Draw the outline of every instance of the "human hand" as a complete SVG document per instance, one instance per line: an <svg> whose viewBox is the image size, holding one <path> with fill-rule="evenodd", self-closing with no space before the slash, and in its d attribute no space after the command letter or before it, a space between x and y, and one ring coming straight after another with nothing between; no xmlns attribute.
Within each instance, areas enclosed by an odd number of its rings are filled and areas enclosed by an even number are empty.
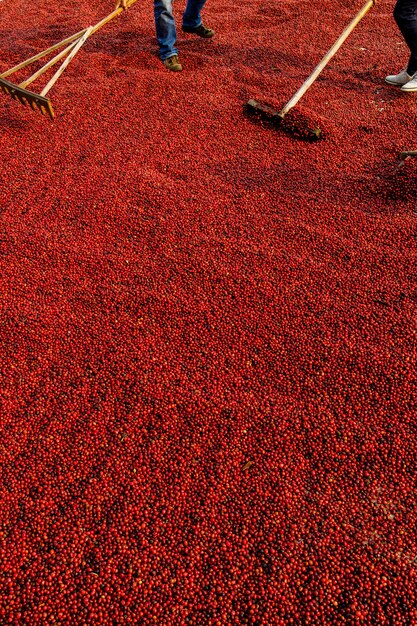
<svg viewBox="0 0 417 626"><path fill-rule="evenodd" d="M117 9L120 8L126 9L128 8L127 4L127 0L118 0L118 1L115 8Z"/></svg>

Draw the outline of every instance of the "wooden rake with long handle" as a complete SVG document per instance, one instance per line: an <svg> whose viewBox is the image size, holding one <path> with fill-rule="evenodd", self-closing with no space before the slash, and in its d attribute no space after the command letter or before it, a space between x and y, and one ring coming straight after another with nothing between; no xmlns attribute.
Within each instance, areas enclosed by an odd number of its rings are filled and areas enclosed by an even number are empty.
<svg viewBox="0 0 417 626"><path fill-rule="evenodd" d="M281 110L277 111L268 105L260 103L252 99L248 101L247 106L249 110L255 112L266 115L268 117L274 119L279 123L283 121L288 112L295 106L311 86L357 25L375 4L377 0L368 0L350 23L330 49L322 59L311 74L292 97ZM321 130L317 129L311 132L318 138Z"/></svg>
<svg viewBox="0 0 417 626"><path fill-rule="evenodd" d="M34 110L38 110L44 115L54 118L54 112L51 101L47 96L50 90L85 42L90 36L116 17L125 9L119 7L95 25L84 29L52 46L6 71L0 74L0 90L7 95L25 105L29 105ZM10 75L61 49L63 49L32 75L18 84L6 80ZM62 60L61 65L39 94L26 88L52 67ZM126 4L129 8L137 0L127 0Z"/></svg>

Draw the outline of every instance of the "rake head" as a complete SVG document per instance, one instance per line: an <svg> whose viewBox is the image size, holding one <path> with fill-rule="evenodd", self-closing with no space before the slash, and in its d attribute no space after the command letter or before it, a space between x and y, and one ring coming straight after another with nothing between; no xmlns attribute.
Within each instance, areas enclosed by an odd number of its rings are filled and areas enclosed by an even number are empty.
<svg viewBox="0 0 417 626"><path fill-rule="evenodd" d="M299 112L295 113L291 110L285 113L285 107L279 111L266 104L261 103L252 99L247 102L246 108L249 113L255 114L260 118L266 120L276 127L281 126L284 131L298 139L302 139L311 142L319 140L322 136L322 132L320 128L316 127L312 121L306 118L306 116Z"/></svg>
<svg viewBox="0 0 417 626"><path fill-rule="evenodd" d="M39 110L44 115L48 115L52 120L54 117L54 113L51 102L49 99L36 93L32 92L21 87L2 78L0 78L0 90L14 99L19 101L21 104L28 105L34 110Z"/></svg>

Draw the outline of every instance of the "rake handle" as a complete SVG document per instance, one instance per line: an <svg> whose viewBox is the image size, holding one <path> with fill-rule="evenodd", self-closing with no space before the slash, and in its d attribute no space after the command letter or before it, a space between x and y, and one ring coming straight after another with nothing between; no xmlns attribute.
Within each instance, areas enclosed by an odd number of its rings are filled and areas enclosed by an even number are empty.
<svg viewBox="0 0 417 626"><path fill-rule="evenodd" d="M52 52L69 43L73 42L83 35L87 29L83 29L83 30L69 37L41 52L35 55L4 72L0 74L0 78L5 78L19 70L24 68L47 55Z"/></svg>
<svg viewBox="0 0 417 626"><path fill-rule="evenodd" d="M123 12L126 9L119 7L94 26L87 28L84 33L77 42L72 44L59 55L53 59L38 72L25 82L26 83L21 85L24 86L35 79L40 72L44 72L49 66L55 63L67 53L69 49L73 48L59 69L43 89L40 95L45 97L55 83L64 71L70 62L77 53L87 39L91 35ZM135 0L128 0L127 7L128 8L137 1Z"/></svg>
<svg viewBox="0 0 417 626"><path fill-rule="evenodd" d="M114 10L114 11L104 18L102 20L92 27L91 34L95 33L97 31L101 28L106 24L115 18L122 13L125 9L123 7L119 7ZM127 8L129 8L138 0L128 0L127 3Z"/></svg>
<svg viewBox="0 0 417 626"><path fill-rule="evenodd" d="M282 109L279 113L280 117L284 117L297 103L306 92L339 49L350 34L361 20L375 4L377 0L368 0L362 8L333 45L303 84L299 89Z"/></svg>
<svg viewBox="0 0 417 626"><path fill-rule="evenodd" d="M39 60L48 54L60 48L65 45L75 41L84 35L87 29L83 29L77 33L63 40L43 51L0 74L0 78L6 78L17 71L26 67L36 61ZM125 10L121 7L120 7L104 18L97 24L93 26L90 34L94 33ZM133 5L138 0L128 0L127 4L127 8Z"/></svg>
<svg viewBox="0 0 417 626"><path fill-rule="evenodd" d="M23 82L19 83L19 87L25 88L33 82L40 76L45 73L48 69L54 65L67 55L76 45L78 41L73 41L70 45L65 48L59 54L54 57L47 63L43 66L36 72ZM85 32L87 32L87 28Z"/></svg>
<svg viewBox="0 0 417 626"><path fill-rule="evenodd" d="M61 75L68 65L72 59L90 35L92 31L92 26L86 30L86 31L82 37L78 41L66 58L58 70L43 89L40 95L44 98Z"/></svg>

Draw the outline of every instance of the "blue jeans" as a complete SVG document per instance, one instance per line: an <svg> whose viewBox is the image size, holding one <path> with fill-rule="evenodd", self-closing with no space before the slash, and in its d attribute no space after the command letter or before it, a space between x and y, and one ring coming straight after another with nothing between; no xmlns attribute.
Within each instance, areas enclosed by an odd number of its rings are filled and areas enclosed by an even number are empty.
<svg viewBox="0 0 417 626"><path fill-rule="evenodd" d="M172 6L172 0L154 0L154 13L157 39L160 47L160 58L164 60L179 53L175 47L176 41L176 29ZM188 0L187 4L183 17L182 24L187 27L194 28L200 26L202 22L201 15L201 11L205 4L206 0Z"/></svg>
<svg viewBox="0 0 417 626"><path fill-rule="evenodd" d="M394 11L394 18L410 50L410 56L407 71L409 75L413 75L417 70L417 0L397 0Z"/></svg>

